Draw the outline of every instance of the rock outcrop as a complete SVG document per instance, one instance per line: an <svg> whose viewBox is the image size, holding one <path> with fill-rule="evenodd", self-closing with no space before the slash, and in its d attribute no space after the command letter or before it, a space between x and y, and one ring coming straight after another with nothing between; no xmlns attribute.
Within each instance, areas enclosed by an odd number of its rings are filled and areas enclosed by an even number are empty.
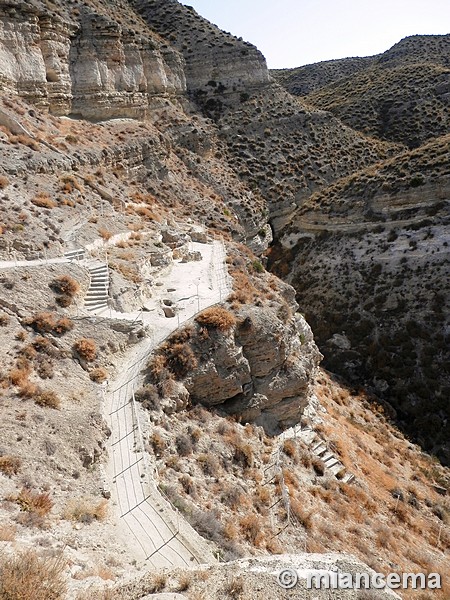
<svg viewBox="0 0 450 600"><path fill-rule="evenodd" d="M84 5L77 17L66 20L56 16L49 16L44 7L22 3L15 5L5 2L0 7L0 79L3 89L16 93L32 103L57 115L75 114L87 119L100 120L115 117L144 118L150 103L155 96L181 94L186 90L182 56L178 52L165 44L148 30L144 36L138 31L119 25L120 16L115 20Z"/></svg>
<svg viewBox="0 0 450 600"><path fill-rule="evenodd" d="M179 334L168 340L162 349L162 355L171 356L168 364L177 364L193 352L193 360L189 359L189 369L182 379L183 387L180 394L179 386L165 406L170 413L186 405L185 390L189 395L190 402L218 410L220 414L235 415L241 422L253 422L263 426L269 434L274 434L299 422L303 411L310 399L310 385L316 369L322 357L315 344L311 330L303 317L299 313L281 318L276 311L267 307L250 306L239 308L237 325L225 331L218 330L213 325L188 327L184 336L189 346L181 346ZM164 387L173 392L174 385Z"/></svg>

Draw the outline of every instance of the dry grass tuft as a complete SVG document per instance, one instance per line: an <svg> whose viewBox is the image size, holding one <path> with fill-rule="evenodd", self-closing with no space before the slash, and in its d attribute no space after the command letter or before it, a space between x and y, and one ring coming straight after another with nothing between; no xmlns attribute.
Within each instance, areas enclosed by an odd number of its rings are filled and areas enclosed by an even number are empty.
<svg viewBox="0 0 450 600"><path fill-rule="evenodd" d="M50 558L41 558L34 551L30 550L11 557L1 557L0 562L0 599L5 600L64 600L66 592L64 572L66 564L62 557Z"/></svg>
<svg viewBox="0 0 450 600"><path fill-rule="evenodd" d="M9 477L18 473L20 469L22 463L20 458L7 455L3 456L0 456L0 472Z"/></svg>
<svg viewBox="0 0 450 600"><path fill-rule="evenodd" d="M95 368L89 373L90 379L96 383L101 383L107 380L108 378L108 372L103 368Z"/></svg>
<svg viewBox="0 0 450 600"><path fill-rule="evenodd" d="M260 531L260 519L254 514L249 514L240 519L239 523L241 528L242 533L244 534L245 538L253 544L255 544L259 535Z"/></svg>
<svg viewBox="0 0 450 600"><path fill-rule="evenodd" d="M7 542L12 542L15 540L16 534L16 527L12 525L8 525L4 524L6 525L0 525L0 541Z"/></svg>
<svg viewBox="0 0 450 600"><path fill-rule="evenodd" d="M94 340L89 338L83 338L76 341L74 345L73 344L73 349L79 357L89 362L94 361L97 355L96 345Z"/></svg>
<svg viewBox="0 0 450 600"><path fill-rule="evenodd" d="M224 590L227 596L227 597L231 598L235 600L242 598L245 590L245 584L244 579L241 575L237 577L234 577L227 582L224 587Z"/></svg>
<svg viewBox="0 0 450 600"><path fill-rule="evenodd" d="M107 501L103 499L95 503L92 499L84 498L80 498L78 499L73 499L68 502L64 511L63 516L66 520L70 520L80 522L85 524L89 524L96 520L99 521L104 521L107 515L108 509Z"/></svg>
<svg viewBox="0 0 450 600"><path fill-rule="evenodd" d="M163 373L165 368L170 370L176 378L184 378L189 372L197 367L198 363L197 359L189 343L174 343L168 342L161 348L161 352L164 354L163 361L154 360L151 369L155 374L160 369L160 374Z"/></svg>
<svg viewBox="0 0 450 600"><path fill-rule="evenodd" d="M63 275L54 279L50 284L51 289L55 291L56 293L61 295L68 296L71 298L77 294L80 288L80 287L77 281L71 277L67 275Z"/></svg>
<svg viewBox="0 0 450 600"><path fill-rule="evenodd" d="M61 404L61 400L60 399L55 392L49 390L45 391L38 391L34 396L34 400L36 404L42 407L47 407L55 409L59 409Z"/></svg>
<svg viewBox="0 0 450 600"><path fill-rule="evenodd" d="M311 530L313 526L312 515L312 511L307 511L304 507L301 502L296 499L291 499L291 516L295 518L306 530Z"/></svg>
<svg viewBox="0 0 450 600"><path fill-rule="evenodd" d="M22 511L33 513L41 517L47 516L53 507L53 502L50 496L47 492L42 493L34 492L27 488L23 488L17 496L11 498L11 500L17 503Z"/></svg>
<svg viewBox="0 0 450 600"><path fill-rule="evenodd" d="M43 192L39 192L31 201L35 206L50 209L57 207L57 203L48 196L49 195Z"/></svg>
<svg viewBox="0 0 450 600"><path fill-rule="evenodd" d="M112 233L108 230L104 228L99 228L98 231L99 235L106 241L110 239L112 237Z"/></svg>
<svg viewBox="0 0 450 600"><path fill-rule="evenodd" d="M237 320L234 314L227 310L221 307L212 307L205 310L197 316L195 320L201 325L208 327L215 328L223 332L227 331L234 327Z"/></svg>
<svg viewBox="0 0 450 600"><path fill-rule="evenodd" d="M61 335L73 329L74 323L68 318L64 317L57 319L54 313L42 312L34 315L24 321L24 324L32 327L37 332L42 334L45 333L51 333Z"/></svg>
<svg viewBox="0 0 450 600"><path fill-rule="evenodd" d="M146 588L149 593L157 593L162 591L166 587L167 581L167 575L163 573L157 573L152 576L151 580Z"/></svg>

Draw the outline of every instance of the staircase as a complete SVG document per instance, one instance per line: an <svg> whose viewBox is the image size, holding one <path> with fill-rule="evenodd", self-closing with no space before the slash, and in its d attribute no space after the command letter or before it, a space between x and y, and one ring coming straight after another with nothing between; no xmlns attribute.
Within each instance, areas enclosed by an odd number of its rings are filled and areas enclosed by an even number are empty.
<svg viewBox="0 0 450 600"><path fill-rule="evenodd" d="M64 257L68 259L70 261L79 261L84 259L85 257L85 249L83 248L79 248L77 249L65 252Z"/></svg>
<svg viewBox="0 0 450 600"><path fill-rule="evenodd" d="M99 261L90 261L87 266L90 274L90 284L85 299L85 307L89 312L98 311L107 308L108 304L109 274L108 267L106 264Z"/></svg>
<svg viewBox="0 0 450 600"><path fill-rule="evenodd" d="M330 450L325 442L317 436L316 432L310 426L302 427L297 426L286 432L283 439L293 438L297 438L303 441L310 449L313 454L322 460L326 469L328 469L334 476L339 478L344 483L350 483L354 481L355 477L352 473L348 472L346 468L337 456Z"/></svg>

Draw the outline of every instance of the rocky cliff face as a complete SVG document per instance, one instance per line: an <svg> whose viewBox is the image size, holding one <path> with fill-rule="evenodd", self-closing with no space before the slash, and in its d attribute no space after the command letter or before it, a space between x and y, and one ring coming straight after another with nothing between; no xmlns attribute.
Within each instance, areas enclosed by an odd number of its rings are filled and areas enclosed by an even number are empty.
<svg viewBox="0 0 450 600"><path fill-rule="evenodd" d="M76 19L65 20L48 14L43 8L20 4L16 7L5 3L0 8L0 36L1 78L4 89L14 92L36 105L50 110L53 114L64 115L75 114L95 121L115 117L143 118L154 96L179 94L185 92L185 78L182 58L176 51L165 45L148 31L144 38L139 31L123 27L106 15L83 6Z"/></svg>
<svg viewBox="0 0 450 600"><path fill-rule="evenodd" d="M311 378L320 361L321 356L314 342L311 330L304 318L297 314L285 323L274 312L265 308L250 307L239 310L240 326L225 335L215 333L203 341L197 341L195 345L196 354L202 357L197 368L192 371L185 383L193 402L216 408L223 413L234 415L244 422L253 422L263 426L270 435L276 433L299 422L304 409L309 404Z"/></svg>
<svg viewBox="0 0 450 600"><path fill-rule="evenodd" d="M222 31L197 14L192 7L182 5L176 0L131 0L131 4L144 18L152 29L157 31L184 55L186 66L187 89L192 93L197 94L232 92L241 91L268 83L269 77L266 62L262 54L251 44Z"/></svg>

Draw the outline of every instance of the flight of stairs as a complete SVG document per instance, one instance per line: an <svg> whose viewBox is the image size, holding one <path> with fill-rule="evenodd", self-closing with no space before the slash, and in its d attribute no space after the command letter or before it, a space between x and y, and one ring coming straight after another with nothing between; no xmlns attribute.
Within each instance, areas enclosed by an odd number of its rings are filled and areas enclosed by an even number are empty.
<svg viewBox="0 0 450 600"><path fill-rule="evenodd" d="M87 310L91 312L95 311L99 311L107 308L108 304L109 274L108 267L106 264L99 261L90 261L87 265L90 275L90 284L85 299L85 306Z"/></svg>
<svg viewBox="0 0 450 600"><path fill-rule="evenodd" d="M85 249L83 248L79 248L77 249L65 252L64 257L68 259L70 261L72 261L77 260L75 261L83 260L85 257Z"/></svg>
<svg viewBox="0 0 450 600"><path fill-rule="evenodd" d="M307 426L299 430L296 436L300 439L308 446L309 446L313 454L319 458L323 462L326 469L330 470L332 474L340 479L344 483L351 483L355 479L354 475L348 472L343 464L340 460L329 448L325 442L317 436L316 432L311 428Z"/></svg>

